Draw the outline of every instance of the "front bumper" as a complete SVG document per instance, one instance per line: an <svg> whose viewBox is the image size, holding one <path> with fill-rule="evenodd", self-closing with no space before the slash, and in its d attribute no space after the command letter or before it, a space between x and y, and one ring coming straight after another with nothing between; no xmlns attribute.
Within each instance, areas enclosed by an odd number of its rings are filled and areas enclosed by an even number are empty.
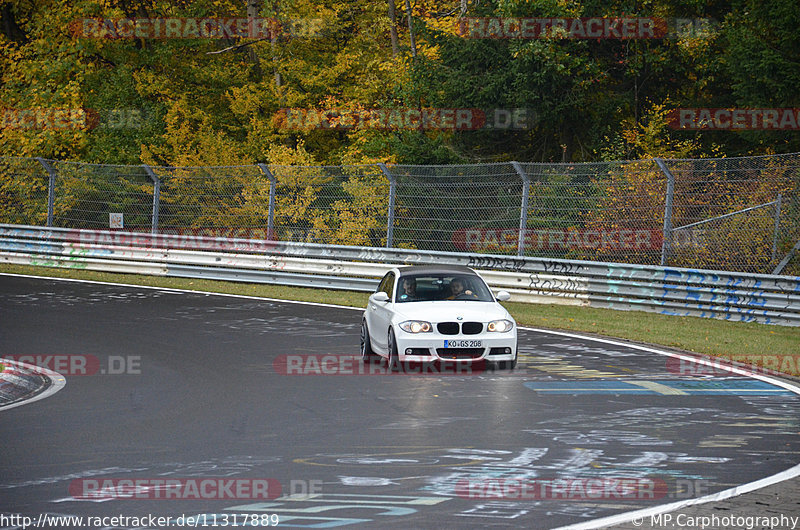
<svg viewBox="0 0 800 530"><path fill-rule="evenodd" d="M511 361L516 358L517 340L516 327L507 333L490 333L486 332L475 335L444 335L436 332L413 334L395 328L395 334L398 351L399 360L412 362L449 361L465 362L486 361ZM450 347L445 348L445 341L463 341L467 343L454 348ZM474 341L480 341L480 347L474 347Z"/></svg>

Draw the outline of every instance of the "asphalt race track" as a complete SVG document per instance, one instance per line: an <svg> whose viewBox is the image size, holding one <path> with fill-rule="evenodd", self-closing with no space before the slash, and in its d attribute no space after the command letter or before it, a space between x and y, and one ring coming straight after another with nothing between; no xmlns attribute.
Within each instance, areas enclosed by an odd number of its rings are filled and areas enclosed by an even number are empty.
<svg viewBox="0 0 800 530"><path fill-rule="evenodd" d="M697 367L664 355L626 345L529 330L520 331L520 364L515 371L462 372L435 366L429 373L387 374L371 365L366 372L356 360L361 312L332 307L119 286L0 276L0 355L5 356L60 356L67 386L49 398L0 412L0 512L8 523L10 515L38 518L42 514L93 516L205 516L204 521L276 515L283 527L443 528L502 527L555 528L717 493L789 470L800 462L800 396L770 382ZM216 498L201 484L223 485ZM122 487L139 478L138 489Z"/></svg>

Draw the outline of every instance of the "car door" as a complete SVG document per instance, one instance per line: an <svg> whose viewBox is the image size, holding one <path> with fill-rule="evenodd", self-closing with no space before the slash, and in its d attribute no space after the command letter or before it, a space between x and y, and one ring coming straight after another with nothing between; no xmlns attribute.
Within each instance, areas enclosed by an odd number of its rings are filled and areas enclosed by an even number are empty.
<svg viewBox="0 0 800 530"><path fill-rule="evenodd" d="M387 351L388 347L388 330L393 314L393 303L392 299L396 280L395 273L391 271L384 276L380 283L376 293L382 292L387 294L390 300L383 302L378 302L374 300L374 294L369 298L366 316L372 342L376 347L382 351Z"/></svg>

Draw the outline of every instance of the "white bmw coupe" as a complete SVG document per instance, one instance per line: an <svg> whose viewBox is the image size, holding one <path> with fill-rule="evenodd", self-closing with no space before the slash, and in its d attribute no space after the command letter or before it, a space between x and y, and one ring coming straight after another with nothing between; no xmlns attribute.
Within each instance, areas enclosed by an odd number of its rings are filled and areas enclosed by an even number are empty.
<svg viewBox="0 0 800 530"><path fill-rule="evenodd" d="M501 368L514 368L517 360L517 332L515 320L498 301L507 301L511 296L503 290L495 296L481 277L470 268L459 266L405 266L391 269L382 279L375 293L370 296L362 321L360 342L362 359L367 363L375 354L388 359L390 368L395 369L404 361L417 362L447 361L466 362L484 361L498 364Z"/></svg>

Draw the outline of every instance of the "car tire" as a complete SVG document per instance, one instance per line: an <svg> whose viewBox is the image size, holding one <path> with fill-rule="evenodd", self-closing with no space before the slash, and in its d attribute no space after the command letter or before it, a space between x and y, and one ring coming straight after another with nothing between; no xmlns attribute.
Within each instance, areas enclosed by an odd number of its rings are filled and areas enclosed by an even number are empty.
<svg viewBox="0 0 800 530"><path fill-rule="evenodd" d="M390 327L388 334L388 364L389 370L393 372L398 370L400 365L399 360L399 355L396 341L394 331Z"/></svg>
<svg viewBox="0 0 800 530"><path fill-rule="evenodd" d="M360 344L361 358L362 362L366 363L372 360L376 355L371 346L368 327L365 319L362 321L361 332Z"/></svg>

